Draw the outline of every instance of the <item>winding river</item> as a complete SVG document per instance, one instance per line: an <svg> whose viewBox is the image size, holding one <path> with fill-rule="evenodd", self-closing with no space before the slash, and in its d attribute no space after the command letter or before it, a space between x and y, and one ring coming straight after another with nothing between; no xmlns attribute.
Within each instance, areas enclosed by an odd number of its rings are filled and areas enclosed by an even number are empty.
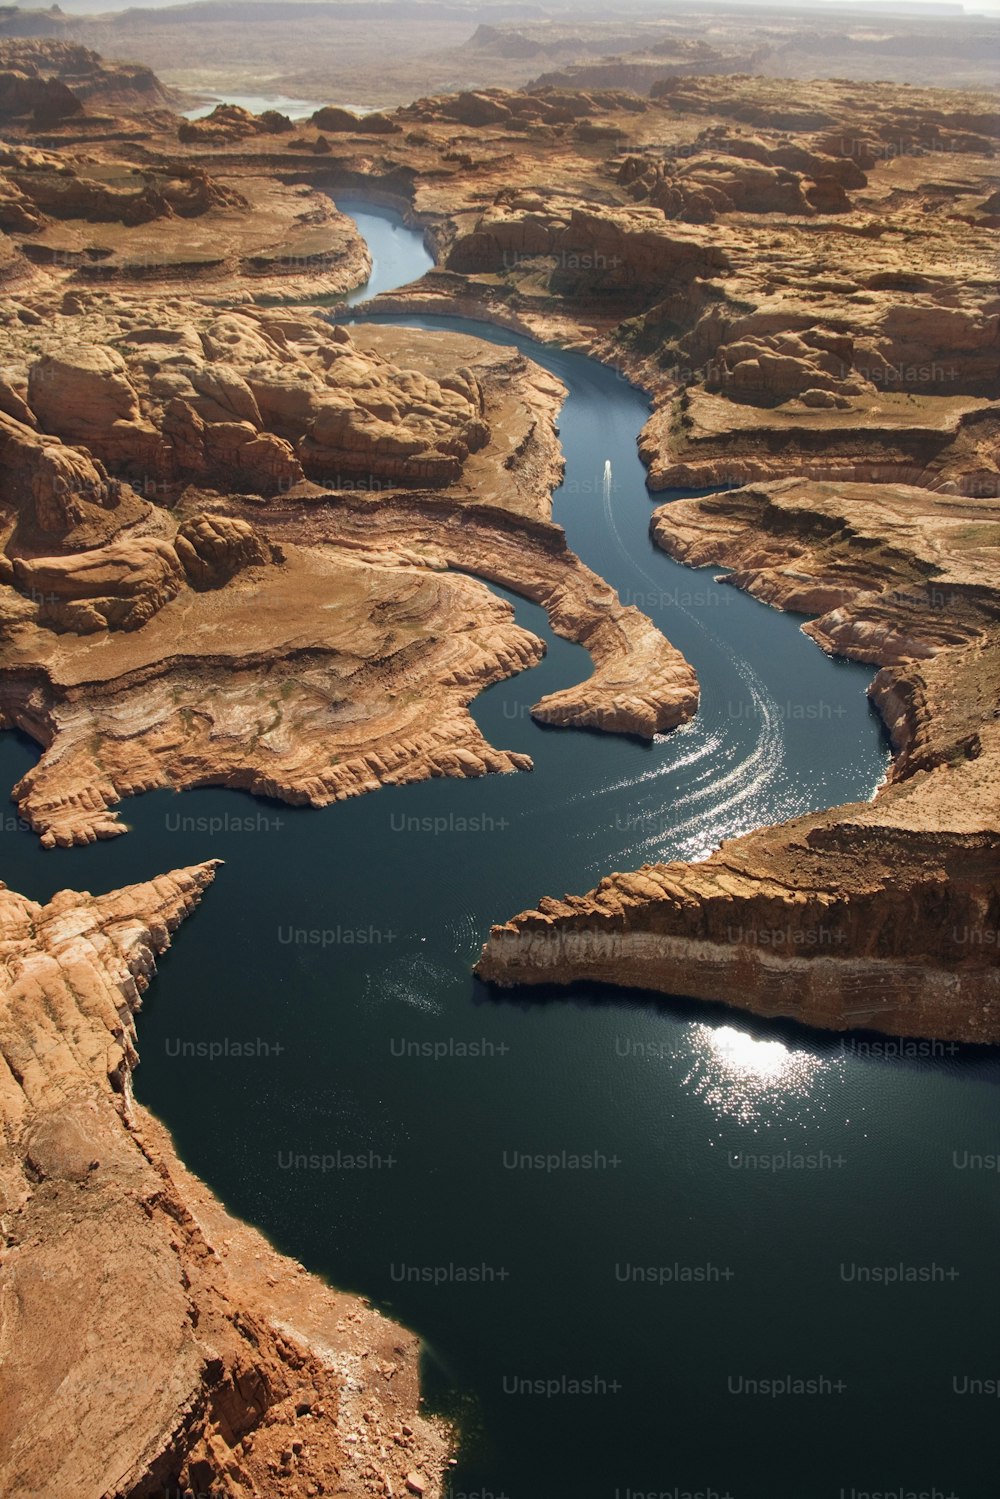
<svg viewBox="0 0 1000 1499"><path fill-rule="evenodd" d="M290 809L224 790L149 794L126 805L131 835L93 848L43 854L30 833L7 833L2 877L38 899L63 886L104 890L215 855L227 865L162 964L141 1019L137 1095L170 1126L182 1156L230 1206L312 1270L376 1300L425 1338L427 1399L461 1418L466 1436L451 1499L635 1499L647 1493L785 1499L902 1489L980 1499L995 1494L994 1405L968 1382L998 1377L993 1324L1000 1176L973 1163L998 1151L996 1054L815 1035L738 1018L718 1008L608 991L490 994L469 973L491 921L651 858L703 856L724 837L807 810L871 795L885 772L888 748L865 694L869 670L825 658L790 619L658 554L648 539L650 504L634 441L648 410L644 396L596 362L471 322L391 319L516 343L569 387L559 426L568 466L554 512L582 559L653 617L699 670L703 704L695 722L650 744L535 725L530 703L588 673L584 651L553 636L539 607L514 599L518 618L549 644L543 664L482 694L472 711L493 743L532 754L534 774L393 788L321 811ZM376 257L371 292L413 279L429 264L419 236L385 210L351 208ZM0 771L11 786L36 753L24 739L0 735ZM259 1056L208 1060L184 1044L259 1038ZM864 1268L930 1267L918 1281L864 1280ZM816 1383L801 1394L752 1384L792 1378ZM295 1159L340 1152L341 1166L321 1171Z"/></svg>

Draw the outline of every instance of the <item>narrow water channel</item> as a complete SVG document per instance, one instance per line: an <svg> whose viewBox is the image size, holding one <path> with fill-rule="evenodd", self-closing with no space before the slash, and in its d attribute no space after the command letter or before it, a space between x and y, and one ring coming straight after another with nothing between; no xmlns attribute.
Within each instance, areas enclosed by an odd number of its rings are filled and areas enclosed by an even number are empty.
<svg viewBox="0 0 1000 1499"><path fill-rule="evenodd" d="M647 1493L802 1499L893 1489L995 1499L995 1404L961 1381L997 1376L995 1247L1000 1219L1000 1177L969 1162L997 1150L998 1055L925 1045L904 1056L872 1038L825 1037L744 1020L719 1008L616 991L490 993L469 971L492 920L652 858L703 856L727 836L813 808L870 796L886 770L887 745L864 696L868 670L825 658L787 617L658 554L647 538L650 504L634 442L648 410L643 396L598 363L462 320L409 321L516 343L569 387L559 426L568 466L554 514L583 560L654 618L699 671L703 707L694 723L651 744L534 725L530 703L587 673L586 654L552 635L540 608L515 599L518 618L549 644L543 664L482 694L473 712L493 743L532 754L534 773L389 789L320 811L287 808L224 790L148 794L127 804L130 836L86 849L45 853L7 817L2 877L39 899L64 886L102 890L215 855L227 864L165 959L140 1018L137 1096L170 1126L182 1156L229 1205L312 1270L374 1299L426 1339L427 1397L461 1413L467 1435L451 1498L636 1499ZM352 210L375 253L377 289L411 280L427 266L420 237L386 212ZM260 1056L207 1061L184 1043L259 1038ZM10 786L34 759L31 745L0 735L0 772ZM930 1267L930 1280L859 1280L857 1267ZM300 1159L338 1153L369 1165L318 1170ZM760 1391L751 1381L813 1380L815 1392Z"/></svg>

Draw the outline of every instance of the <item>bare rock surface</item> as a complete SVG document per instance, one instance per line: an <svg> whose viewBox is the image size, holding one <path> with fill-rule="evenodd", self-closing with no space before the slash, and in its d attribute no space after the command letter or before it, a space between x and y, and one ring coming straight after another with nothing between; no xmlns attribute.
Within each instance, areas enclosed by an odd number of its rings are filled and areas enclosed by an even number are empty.
<svg viewBox="0 0 1000 1499"><path fill-rule="evenodd" d="M527 770L527 758L485 743L467 708L482 687L535 663L543 647L483 584L500 583L543 605L555 630L590 650L591 678L534 705L539 721L649 736L689 719L699 704L695 673L658 631L574 556L551 516L560 386L509 348L379 325L338 328L299 301L360 286L371 258L329 193L358 190L421 223L439 264L379 310L461 312L600 356L648 391L653 409L639 445L652 489L725 486L725 494L670 504L653 519L657 544L779 607L804 613L817 645L877 667L871 693L896 750L889 778L874 799L733 839L705 860L611 875L589 894L549 900L493 930L478 968L497 984L603 981L701 997L820 1026L997 1042L1000 1016L996 946L967 939L1000 928L997 503L1000 486L997 112L988 94L887 84L765 78L739 36L720 48L672 35L650 56L575 66L557 26L541 40L530 24L481 28L470 50L560 72L525 91L480 86L360 117L331 105L303 124L224 105L204 122L182 124L154 79L65 44L70 20L50 10L32 22L61 36L0 43L0 727L21 727L43 750L13 796L48 848L119 835L121 798L152 787L223 784L314 806L420 777ZM226 1214L131 1097L136 1011L157 955L213 877L207 865L103 896L63 892L44 907L0 889L0 1489L43 1496L154 1493L167 1486L231 1495L441 1493L446 1438L418 1415L416 1340L360 1303L323 1287ZM881 67L887 51L868 36L857 50Z"/></svg>
<svg viewBox="0 0 1000 1499"><path fill-rule="evenodd" d="M579 686L544 698L533 710L542 722L650 736L689 718L698 705L695 673L649 621L579 562L550 518L550 493L562 469L554 428L562 388L518 354L470 339L360 326L349 333L311 312L150 303L141 324L126 310L62 313L49 330L26 341L17 324L5 333L9 369L32 426L2 416L27 470L11 469L6 494L6 587L1 583L0 714L42 743L45 753L13 793L47 846L93 841L126 831L113 809L121 797L157 786L231 785L314 806L404 781L530 769L528 757L488 745L466 709L483 686L537 663L544 649L470 573L543 603L556 630L590 650L595 673ZM37 488L39 453L61 467L40 525ZM236 496L210 487L236 479L249 491Z"/></svg>
<svg viewBox="0 0 1000 1499"><path fill-rule="evenodd" d="M897 1034L993 1043L1000 1039L1000 977L992 941L1000 913L1000 735L996 707L1000 690L1000 518L996 505L905 486L817 483L799 479L773 482L661 507L653 521L653 538L673 556L697 566L716 563L732 568L723 579L774 606L815 616L803 627L825 651L879 666L869 693L889 727L896 756L888 780L870 803L842 807L732 839L702 863L657 865L610 876L588 895L546 901L492 931L479 964L481 976L503 984L600 980L726 1002L765 1016L783 1016L831 1029L866 1027Z"/></svg>
<svg viewBox="0 0 1000 1499"><path fill-rule="evenodd" d="M357 1299L329 1289L229 1215L178 1161L167 1133L132 1099L131 1076L138 1059L135 1017L160 955L211 882L216 866L206 863L99 897L63 890L44 907L0 886L0 1348L0 1483L5 1493L59 1499L69 1491L96 1496L190 1489L231 1496L400 1492L407 1472L420 1472L429 1493L438 1493L447 1454L446 1434L418 1413L418 1341Z"/></svg>

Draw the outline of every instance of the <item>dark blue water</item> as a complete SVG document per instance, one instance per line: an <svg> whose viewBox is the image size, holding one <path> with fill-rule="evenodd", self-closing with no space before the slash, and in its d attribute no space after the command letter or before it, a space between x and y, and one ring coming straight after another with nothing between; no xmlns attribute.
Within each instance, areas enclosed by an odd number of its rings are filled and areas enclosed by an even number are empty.
<svg viewBox="0 0 1000 1499"><path fill-rule="evenodd" d="M28 833L5 835L4 878L38 898L63 885L101 890L214 855L228 862L163 963L139 1024L138 1096L169 1124L184 1158L239 1213L313 1270L384 1305L426 1339L428 1394L464 1415L467 1439L452 1491L524 1499L616 1499L672 1491L778 1499L900 1488L977 1499L995 1496L995 1403L968 1382L997 1377L995 1256L1000 1178L975 1157L998 1152L996 1056L923 1044L914 1055L885 1054L877 1038L829 1038L746 1021L720 1008L612 991L490 993L469 972L491 921L649 858L706 854L721 838L807 809L869 795L884 772L886 749L865 697L866 671L827 659L783 616L668 560L648 543L649 501L634 446L646 403L613 373L583 358L523 344L571 388L560 424L569 466L555 508L574 548L628 600L642 605L697 667L704 697L696 722L651 744L535 726L530 703L587 673L585 653L551 635L540 609L518 600L517 617L549 643L542 665L481 695L473 711L492 742L533 755L534 773L391 789L322 811L282 808L233 792L154 793L126 804L131 835L93 848L43 854ZM34 758L24 740L0 736L0 771L11 785ZM192 1043L254 1042L253 1057L184 1056ZM814 1380L814 1391L761 1393L752 1380ZM393 233L384 216L357 215L367 237ZM462 322L447 325L512 343L514 338ZM896 1266L897 1283L858 1279Z"/></svg>

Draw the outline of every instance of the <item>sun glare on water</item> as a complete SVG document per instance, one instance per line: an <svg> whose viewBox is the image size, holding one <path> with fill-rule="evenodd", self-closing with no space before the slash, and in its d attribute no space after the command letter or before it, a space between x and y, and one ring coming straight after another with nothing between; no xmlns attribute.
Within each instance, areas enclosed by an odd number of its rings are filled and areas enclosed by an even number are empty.
<svg viewBox="0 0 1000 1499"><path fill-rule="evenodd" d="M734 1118L747 1125L758 1124L777 1111L784 1113L788 1105L808 1103L824 1075L835 1071L838 1064L774 1039L759 1039L735 1027L697 1024L690 1027L686 1035L691 1049L691 1065L681 1081L719 1115Z"/></svg>

